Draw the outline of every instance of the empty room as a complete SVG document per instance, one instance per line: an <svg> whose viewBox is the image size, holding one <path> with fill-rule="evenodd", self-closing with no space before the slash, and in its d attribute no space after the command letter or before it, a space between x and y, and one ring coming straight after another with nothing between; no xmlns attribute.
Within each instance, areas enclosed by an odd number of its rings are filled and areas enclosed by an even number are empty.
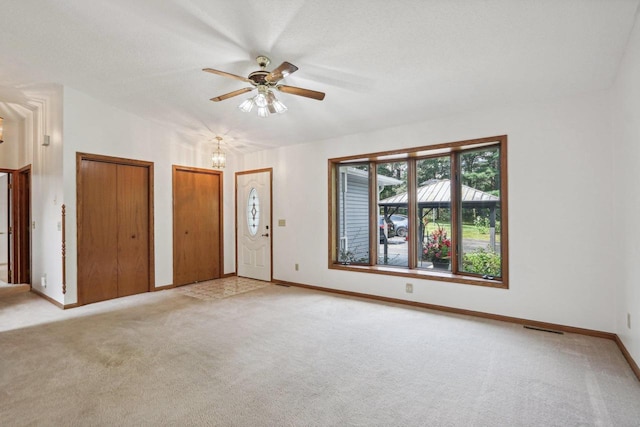
<svg viewBox="0 0 640 427"><path fill-rule="evenodd" d="M640 219L640 0L404 0L398 1L224 0L0 0L0 425L441 426L640 426Z"/></svg>

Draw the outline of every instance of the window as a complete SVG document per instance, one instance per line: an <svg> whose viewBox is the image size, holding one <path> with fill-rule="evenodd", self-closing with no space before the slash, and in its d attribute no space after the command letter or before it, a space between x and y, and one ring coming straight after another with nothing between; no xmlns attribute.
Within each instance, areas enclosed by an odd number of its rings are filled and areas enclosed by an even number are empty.
<svg viewBox="0 0 640 427"><path fill-rule="evenodd" d="M507 178L506 135L391 152L376 153L329 160L331 182L330 221L330 252L329 267L381 274L408 276L504 288L508 287L508 261L506 199Z"/></svg>
<svg viewBox="0 0 640 427"><path fill-rule="evenodd" d="M337 232L337 262L346 265L353 263L369 263L370 218L369 211L369 197L370 189L369 168L368 164L338 165L337 170Z"/></svg>
<svg viewBox="0 0 640 427"><path fill-rule="evenodd" d="M246 216L248 229L251 236L255 236L258 230L260 222L260 204L257 191L255 188L251 188L247 200L247 212Z"/></svg>
<svg viewBox="0 0 640 427"><path fill-rule="evenodd" d="M393 219L394 215L398 219L399 209L406 213L406 201L402 201L389 205L381 203L385 200L407 193L408 171L408 164L405 160L401 162L382 162L376 164L377 176L377 200L380 227L379 232L380 236L379 241L378 260L377 265L390 265L408 267L408 258L406 248L405 239L399 235L399 229Z"/></svg>

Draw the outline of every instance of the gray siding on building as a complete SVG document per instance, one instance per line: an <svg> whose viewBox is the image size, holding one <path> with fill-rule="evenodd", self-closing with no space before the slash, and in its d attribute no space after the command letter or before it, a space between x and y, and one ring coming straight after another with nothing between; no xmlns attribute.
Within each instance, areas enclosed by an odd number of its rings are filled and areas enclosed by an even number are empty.
<svg viewBox="0 0 640 427"><path fill-rule="evenodd" d="M350 261L368 261L369 257L369 202L368 198L369 192L369 182L366 178L349 174L340 173L340 185L341 191L338 201L339 221L339 239L340 249L350 252ZM345 175L347 179L345 192L345 183L344 183Z"/></svg>

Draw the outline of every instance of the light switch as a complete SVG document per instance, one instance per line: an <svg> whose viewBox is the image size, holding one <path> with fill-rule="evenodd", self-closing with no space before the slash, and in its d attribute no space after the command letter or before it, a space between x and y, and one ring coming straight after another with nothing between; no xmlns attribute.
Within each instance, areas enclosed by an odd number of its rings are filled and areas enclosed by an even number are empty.
<svg viewBox="0 0 640 427"><path fill-rule="evenodd" d="M278 222L278 226L282 227L286 226L286 220L284 219L279 219Z"/></svg>

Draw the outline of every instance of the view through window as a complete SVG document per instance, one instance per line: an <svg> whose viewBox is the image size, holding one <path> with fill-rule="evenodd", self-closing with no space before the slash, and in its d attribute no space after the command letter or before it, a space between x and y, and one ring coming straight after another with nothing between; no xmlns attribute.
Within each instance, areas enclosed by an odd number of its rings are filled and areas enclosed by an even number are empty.
<svg viewBox="0 0 640 427"><path fill-rule="evenodd" d="M336 184L332 185L335 203L331 210L331 236L334 247L329 265L338 268L346 266L357 267L359 271L367 271L366 267L371 267L370 272L421 276L433 274L436 279L507 288L506 274L507 264L505 199L506 177L506 136L502 136L410 149L403 153L373 153L356 160L331 159L330 166ZM379 270L376 266L393 267L397 270Z"/></svg>

